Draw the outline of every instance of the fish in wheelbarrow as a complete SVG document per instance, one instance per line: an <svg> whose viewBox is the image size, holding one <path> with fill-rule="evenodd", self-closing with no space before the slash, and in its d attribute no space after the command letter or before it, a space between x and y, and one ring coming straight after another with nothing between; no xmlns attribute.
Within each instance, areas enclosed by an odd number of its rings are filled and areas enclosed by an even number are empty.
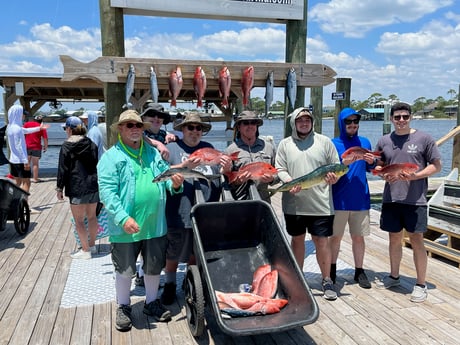
<svg viewBox="0 0 460 345"><path fill-rule="evenodd" d="M278 192L283 192L290 191L294 187L301 184L301 189L308 189L320 184L324 182L325 176L330 172L335 173L339 178L347 173L349 167L343 164L329 164L320 167L309 173L305 175L292 180L288 182L283 184L277 188L269 189L269 192L273 195Z"/></svg>
<svg viewBox="0 0 460 345"><path fill-rule="evenodd" d="M288 304L288 300L279 298L267 298L251 293L226 293L216 290L215 292L220 310L225 313L231 316L236 317L263 315L278 313L282 308Z"/></svg>
<svg viewBox="0 0 460 345"><path fill-rule="evenodd" d="M232 171L225 174L229 178L229 183L234 183L238 178L238 177L246 172L250 172L250 179L254 181L258 181L265 175L269 175L273 176L277 174L277 169L270 164L265 162L253 162L243 166L237 171Z"/></svg>
<svg viewBox="0 0 460 345"><path fill-rule="evenodd" d="M416 164L407 162L408 163L398 163L392 164L382 167L382 169L372 169L371 172L373 175L386 176L391 175L396 177L400 175L401 174L405 174L409 175L418 171L420 167Z"/></svg>
<svg viewBox="0 0 460 345"><path fill-rule="evenodd" d="M238 160L239 151L233 153L229 155L227 155L215 149L209 147L205 147L197 150L190 154L189 159L197 158L197 156L200 160L200 164L207 165L216 165L220 163L220 161L221 157L225 156L229 157L232 161L234 161Z"/></svg>
<svg viewBox="0 0 460 345"><path fill-rule="evenodd" d="M351 147L344 152L341 156L342 159L346 159L354 161L359 160L364 160L364 155L367 153L373 154L374 158L381 158L381 151L372 151L359 146L353 146L355 147Z"/></svg>

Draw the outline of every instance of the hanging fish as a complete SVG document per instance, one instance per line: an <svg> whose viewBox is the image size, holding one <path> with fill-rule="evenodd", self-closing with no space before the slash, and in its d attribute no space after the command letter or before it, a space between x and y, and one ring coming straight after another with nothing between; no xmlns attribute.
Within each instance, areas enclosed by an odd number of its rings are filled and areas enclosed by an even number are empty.
<svg viewBox="0 0 460 345"><path fill-rule="evenodd" d="M125 88L125 103L123 106L124 109L132 109L133 107L132 103L130 103L130 98L134 91L135 75L135 69L133 64L131 64L128 71L126 83Z"/></svg>
<svg viewBox="0 0 460 345"><path fill-rule="evenodd" d="M265 97L265 116L268 116L269 110L271 105L273 101L274 83L274 73L275 72L271 71L267 73L266 83L265 84L266 88Z"/></svg>
<svg viewBox="0 0 460 345"><path fill-rule="evenodd" d="M200 108L204 105L202 101L206 91L207 84L205 72L201 66L196 67L196 68L193 80L193 86L197 99L197 107Z"/></svg>
<svg viewBox="0 0 460 345"><path fill-rule="evenodd" d="M181 68L178 65L175 70L171 71L170 77L168 83L169 81L169 93L171 97L171 107L176 107L177 103L177 97L178 97L182 87L183 83Z"/></svg>
<svg viewBox="0 0 460 345"><path fill-rule="evenodd" d="M227 67L228 66L223 66L219 73L218 81L219 89L219 94L222 99L222 107L227 108L229 107L228 99L229 99L231 84L231 78L230 73Z"/></svg>
<svg viewBox="0 0 460 345"><path fill-rule="evenodd" d="M286 94L290 105L292 109L295 109L295 105L297 88L296 73L294 67L291 67L288 73L287 72L286 87Z"/></svg>
<svg viewBox="0 0 460 345"><path fill-rule="evenodd" d="M253 66L249 66L244 69L242 76L241 85L241 86L243 98L242 103L243 107L247 107L249 103L250 95L250 93L253 87L254 81L254 68Z"/></svg>
<svg viewBox="0 0 460 345"><path fill-rule="evenodd" d="M153 103L158 103L159 92L158 87L157 77L155 71L153 67L151 67L150 78L150 87L151 97L153 101Z"/></svg>

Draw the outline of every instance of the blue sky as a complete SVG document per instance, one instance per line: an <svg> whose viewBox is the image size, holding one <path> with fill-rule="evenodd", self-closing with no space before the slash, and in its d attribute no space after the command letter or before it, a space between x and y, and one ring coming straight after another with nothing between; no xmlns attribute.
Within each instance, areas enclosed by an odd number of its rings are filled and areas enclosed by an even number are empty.
<svg viewBox="0 0 460 345"><path fill-rule="evenodd" d="M412 102L419 97L434 99L439 96L450 98L448 91L452 89L458 92L460 81L460 0L334 0L330 1L310 0L308 4L307 63L320 63L328 65L337 72L337 77L352 78L352 100L365 100L374 92L380 93L385 97L395 93L402 101ZM92 61L101 55L99 8L99 0L44 0L23 2L14 1L3 7L0 16L1 28L0 43L0 72L41 73L63 73L63 67L59 60L58 55L68 55L82 62ZM283 62L285 49L285 26L279 24L137 16L124 16L126 57L171 58L199 60L265 61ZM330 94L336 89L334 83L324 89L324 105L332 105ZM255 89L250 95L263 98L264 89ZM279 87L275 93L275 100L283 100L283 90ZM72 110L71 103L63 105ZM0 100L0 110L4 101Z"/></svg>

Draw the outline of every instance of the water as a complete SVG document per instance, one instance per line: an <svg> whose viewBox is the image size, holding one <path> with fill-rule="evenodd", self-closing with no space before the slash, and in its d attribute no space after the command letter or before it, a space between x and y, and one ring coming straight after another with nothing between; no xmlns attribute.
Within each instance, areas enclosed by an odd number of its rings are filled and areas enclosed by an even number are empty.
<svg viewBox="0 0 460 345"><path fill-rule="evenodd" d="M47 152L43 153L40 162L40 168L50 168L55 169L57 165L60 146L66 136L61 123L51 123L48 132L50 146ZM439 139L456 126L456 120L412 120L411 127L423 130L431 134L435 140ZM214 122L212 125L212 130L202 139L210 142L219 150L223 150L227 147L226 138L231 138L232 133L225 132L226 122ZM374 148L383 131L383 121L361 121L359 134L369 138ZM276 145L283 138L284 130L284 125L283 120L274 119L272 120L264 120L264 124L259 130L261 135L273 136ZM434 176L446 176L451 170L452 159L453 139L448 139L440 148L442 159L443 167L442 171ZM334 121L330 119L325 119L322 123L322 133L333 138L334 126ZM0 177L8 173L8 166L0 166ZM171 124L169 124L166 130L172 130ZM369 175L369 180L374 177ZM3 152L7 153L5 147Z"/></svg>

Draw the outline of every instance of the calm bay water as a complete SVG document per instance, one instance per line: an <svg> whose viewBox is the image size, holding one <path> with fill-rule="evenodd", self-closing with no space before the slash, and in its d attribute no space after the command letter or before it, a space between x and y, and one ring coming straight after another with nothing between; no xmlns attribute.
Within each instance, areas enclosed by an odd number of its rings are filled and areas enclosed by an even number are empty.
<svg viewBox="0 0 460 345"><path fill-rule="evenodd" d="M50 145L49 150L43 154L40 163L40 168L55 169L57 166L60 145L65 138L65 134L60 123L51 123L51 127L48 130ZM411 127L423 130L431 134L436 140L440 138L450 131L456 124L456 120L431 120L412 120ZM223 150L227 146L225 137L231 138L232 134L228 132L225 134L226 123L222 122L214 122L212 130L202 139L212 143L216 149ZM368 138L374 148L383 131L383 121L361 121L359 134ZM277 145L283 137L284 129L284 124L282 120L274 119L272 120L264 120L264 124L259 130L261 135L272 136ZM443 169L437 176L446 176L451 170L453 139L450 139L440 146L440 150L442 155ZM322 123L322 133L332 138L334 131L334 121L331 119L325 119ZM3 176L8 173L8 167L4 165L0 167L0 175ZM171 124L169 124L166 130L172 130ZM5 147L3 152L6 153Z"/></svg>

